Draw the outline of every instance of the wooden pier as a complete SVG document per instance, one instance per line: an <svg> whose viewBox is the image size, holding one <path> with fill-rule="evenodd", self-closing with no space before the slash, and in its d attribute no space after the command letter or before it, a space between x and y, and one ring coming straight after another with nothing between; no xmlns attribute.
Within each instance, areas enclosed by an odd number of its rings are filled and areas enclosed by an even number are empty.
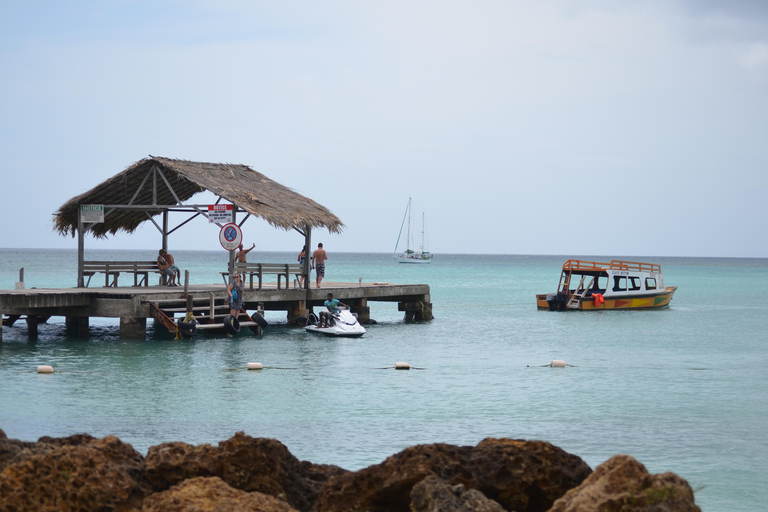
<svg viewBox="0 0 768 512"><path fill-rule="evenodd" d="M7 326L21 320L28 322L28 339L36 341L39 324L54 316L65 317L68 330L79 337L88 337L90 317L120 318L120 337L124 339L144 339L146 335L146 322L149 317L161 323L171 332L177 332L177 320L183 320L190 310L204 328L217 327L228 312L226 287L222 284L205 284L175 287L161 286L136 286L89 288L0 290L0 317L3 325ZM370 318L369 301L398 302L398 311L404 311L405 321L427 321L433 319L429 284L345 283L324 281L322 289L277 288L277 283L265 283L262 289L244 289L244 311L285 311L288 324L300 324L313 307L322 307L328 293L333 293L334 297L349 305L352 312L357 314L360 322L365 324ZM241 316L242 326L254 328L249 321Z"/></svg>

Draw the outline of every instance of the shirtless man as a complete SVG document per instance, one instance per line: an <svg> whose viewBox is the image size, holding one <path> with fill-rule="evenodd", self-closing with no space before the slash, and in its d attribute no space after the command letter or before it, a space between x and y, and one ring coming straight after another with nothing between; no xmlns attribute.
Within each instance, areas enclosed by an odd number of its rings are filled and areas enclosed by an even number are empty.
<svg viewBox="0 0 768 512"><path fill-rule="evenodd" d="M173 256L165 250L161 248L157 260L158 269L165 273L169 279L168 286L179 286L176 282L178 276L180 281L180 271L176 265Z"/></svg>
<svg viewBox="0 0 768 512"><path fill-rule="evenodd" d="M326 251L323 248L323 243L318 243L318 249L315 250L311 258L312 262L312 268L316 270L316 284L317 288L321 288L320 284L324 276L325 268L325 262L328 259Z"/></svg>
<svg viewBox="0 0 768 512"><path fill-rule="evenodd" d="M238 251L236 254L235 258L236 262L241 263L246 263L246 254L252 250L253 250L255 246L255 242L252 246L252 247L246 250L243 249L243 244L241 243L238 247Z"/></svg>

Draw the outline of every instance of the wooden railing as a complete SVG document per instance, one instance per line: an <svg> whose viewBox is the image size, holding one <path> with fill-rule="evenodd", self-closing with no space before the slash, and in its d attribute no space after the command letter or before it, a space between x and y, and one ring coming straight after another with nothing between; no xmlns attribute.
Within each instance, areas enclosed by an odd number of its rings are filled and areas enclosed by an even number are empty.
<svg viewBox="0 0 768 512"><path fill-rule="evenodd" d="M573 259L568 259L563 266L563 271L600 271L609 269L616 270L626 270L644 272L662 272L659 264L626 261L622 260L613 260L609 263L597 262Z"/></svg>
<svg viewBox="0 0 768 512"><path fill-rule="evenodd" d="M118 287L118 278L121 273L126 273L133 274L134 278L134 282L133 286L148 286L148 274L153 273L162 274L155 261L83 261L83 277L87 276L88 280L84 287L88 287L91 279L96 273L103 273L105 276L105 287Z"/></svg>

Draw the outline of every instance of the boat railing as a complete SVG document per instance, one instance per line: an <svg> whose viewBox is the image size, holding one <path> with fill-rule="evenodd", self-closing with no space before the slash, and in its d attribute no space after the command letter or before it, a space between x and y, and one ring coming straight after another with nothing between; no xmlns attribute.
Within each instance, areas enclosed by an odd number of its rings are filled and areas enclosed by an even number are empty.
<svg viewBox="0 0 768 512"><path fill-rule="evenodd" d="M589 261L574 259L568 259L563 266L563 271L590 271L605 270L609 269L614 270L626 270L642 272L656 272L660 273L661 269L659 264L626 261L622 260L613 260L609 263Z"/></svg>
<svg viewBox="0 0 768 512"><path fill-rule="evenodd" d="M564 263L563 267L563 271L593 270L602 270L610 267L612 264L599 262L587 261L574 259L570 259Z"/></svg>
<svg viewBox="0 0 768 512"><path fill-rule="evenodd" d="M638 262L634 262L619 260L612 260L610 266L611 269L616 270L627 270L643 272L655 272L660 273L661 269L659 264L644 263Z"/></svg>

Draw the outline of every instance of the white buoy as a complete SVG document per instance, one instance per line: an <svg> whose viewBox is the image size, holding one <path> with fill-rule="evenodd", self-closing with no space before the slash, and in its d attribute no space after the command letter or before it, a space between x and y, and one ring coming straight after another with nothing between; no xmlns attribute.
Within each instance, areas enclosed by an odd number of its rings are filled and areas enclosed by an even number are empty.
<svg viewBox="0 0 768 512"><path fill-rule="evenodd" d="M395 365L395 369L402 370L408 370L411 368L410 367L409 363L405 362L396 362Z"/></svg>
<svg viewBox="0 0 768 512"><path fill-rule="evenodd" d="M263 367L262 363L258 362L250 362L248 363L247 364L247 369L250 370L259 370L263 369Z"/></svg>
<svg viewBox="0 0 768 512"><path fill-rule="evenodd" d="M54 370L52 366L46 365L41 365L37 367L37 373L54 373Z"/></svg>
<svg viewBox="0 0 768 512"><path fill-rule="evenodd" d="M566 364L564 360L552 360L551 363L551 367L566 367Z"/></svg>

